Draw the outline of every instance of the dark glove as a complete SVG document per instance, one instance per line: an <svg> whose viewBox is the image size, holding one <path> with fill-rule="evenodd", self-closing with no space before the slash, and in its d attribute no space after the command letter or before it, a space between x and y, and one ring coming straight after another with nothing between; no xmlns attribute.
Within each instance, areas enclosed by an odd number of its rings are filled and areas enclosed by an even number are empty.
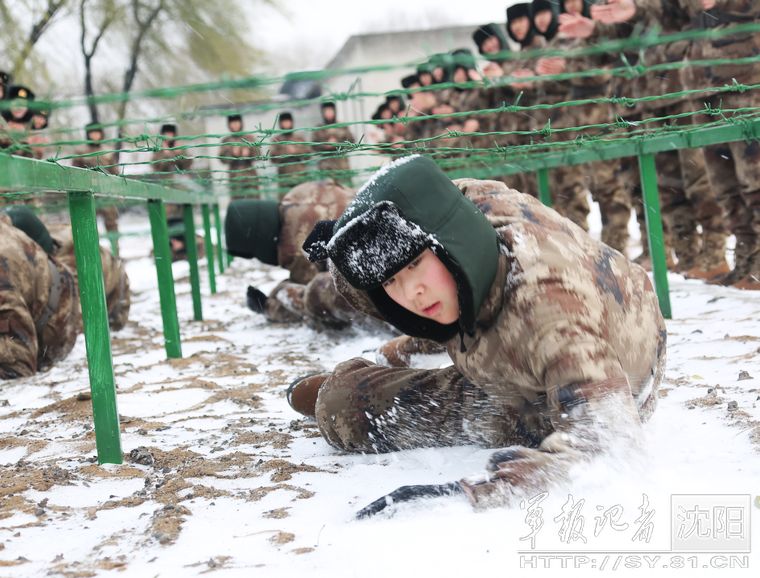
<svg viewBox="0 0 760 578"><path fill-rule="evenodd" d="M360 510L356 515L356 519L363 519L374 515L382 511L387 507L396 503L412 501L418 499L428 497L439 497L459 494L463 492L461 485L457 482L437 485L422 485L404 486L400 487L389 494L378 499Z"/></svg>
<svg viewBox="0 0 760 578"><path fill-rule="evenodd" d="M333 228L336 221L325 220L317 222L313 229L304 242L302 248L307 254L310 261L314 263L324 261L328 258L327 245L331 239L333 234Z"/></svg>
<svg viewBox="0 0 760 578"><path fill-rule="evenodd" d="M266 303L268 298L266 294L252 286L248 286L247 291L247 307L257 313L263 313L266 307Z"/></svg>

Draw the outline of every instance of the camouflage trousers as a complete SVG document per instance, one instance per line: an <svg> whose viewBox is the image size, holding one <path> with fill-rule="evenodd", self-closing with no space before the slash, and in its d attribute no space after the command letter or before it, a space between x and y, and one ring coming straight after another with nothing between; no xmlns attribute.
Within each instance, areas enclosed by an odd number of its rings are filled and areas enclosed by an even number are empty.
<svg viewBox="0 0 760 578"><path fill-rule="evenodd" d="M265 316L270 322L279 323L287 323L306 322L318 328L328 328L339 329L347 327L358 314L339 293L335 287L332 277L327 271L318 274L306 285L285 281L277 285L270 294L266 303Z"/></svg>
<svg viewBox="0 0 760 578"><path fill-rule="evenodd" d="M565 182L563 187L570 192L563 195L571 204L573 199L577 199L578 206L586 206L577 212L578 217L585 211L584 220L588 214L586 191L590 191L593 199L599 204L602 221L602 242L624 254L629 239L628 228L632 205L631 169L624 158L619 161L596 162L590 164L556 170L555 181ZM567 108L561 121L567 126L581 126L602 125L609 122L610 112L602 105ZM637 181L638 173L634 171L635 175Z"/></svg>
<svg viewBox="0 0 760 578"><path fill-rule="evenodd" d="M706 271L725 263L725 252L726 230L721 209L713 186L708 178L707 159L702 149L682 149L658 154L656 159L661 208L664 224L670 234L672 247L678 259L678 270L685 271L696 266ZM696 103L684 100L655 111L658 116L667 116L671 117L694 110ZM687 124L691 122L688 117L684 119L672 118L669 122L677 124Z"/></svg>
<svg viewBox="0 0 760 578"><path fill-rule="evenodd" d="M717 203L724 212L728 231L736 236L735 263L734 276L738 278L749 276L760 278L760 142L744 140L705 148L707 172ZM760 97L753 90L740 94L725 93L708 100L711 105L725 109L753 106L760 106Z"/></svg>
<svg viewBox="0 0 760 578"><path fill-rule="evenodd" d="M316 406L316 418L321 433L330 444L340 450L358 452L386 452L423 447L438 447L465 444L477 444L486 447L503 447L514 445L536 447L551 430L537 431L526 427L514 409L491 398L481 389L470 383L453 366L436 370L428 370L382 367L359 357L339 364L320 388Z"/></svg>

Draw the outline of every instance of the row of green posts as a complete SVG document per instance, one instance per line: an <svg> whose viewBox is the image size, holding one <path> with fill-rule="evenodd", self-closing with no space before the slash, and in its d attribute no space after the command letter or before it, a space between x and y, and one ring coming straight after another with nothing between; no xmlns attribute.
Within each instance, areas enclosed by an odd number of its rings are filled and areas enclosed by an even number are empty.
<svg viewBox="0 0 760 578"><path fill-rule="evenodd" d="M147 202L158 281L166 354L170 358L182 357L165 202L183 204L184 230L190 273L194 319L202 320L202 310L194 212L194 205L201 207L210 290L216 292L216 268L223 272L226 255L222 252L221 219L217 197L87 170L60 166L53 163L0 154L0 192L48 193L52 192L67 193L77 264L98 457L100 463L122 463L122 455L108 321L99 249L99 240L95 211L95 196L117 199L137 199ZM705 128L687 128L662 135L630 137L607 142L577 142L559 152L532 154L510 159L506 164L477 170L477 177L536 172L542 202L550 206L549 171L554 168L631 157L638 157L645 208L648 241L656 290L663 315L671 319L671 309L656 170L656 154L660 152L701 147L745 140L760 140L760 120L727 121ZM450 173L452 179L471 175L466 168ZM211 232L212 216L217 234L215 255Z"/></svg>

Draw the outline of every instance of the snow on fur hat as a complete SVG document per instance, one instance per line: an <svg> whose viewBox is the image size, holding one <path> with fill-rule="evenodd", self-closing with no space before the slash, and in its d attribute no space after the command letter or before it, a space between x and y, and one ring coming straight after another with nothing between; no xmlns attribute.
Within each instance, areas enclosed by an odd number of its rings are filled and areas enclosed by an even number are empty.
<svg viewBox="0 0 760 578"><path fill-rule="evenodd" d="M351 286L366 293L385 319L407 334L443 341L453 337L461 329L472 334L477 313L492 286L498 264L499 238L487 219L431 159L418 155L403 157L379 170L358 192L355 198L333 227L332 236L325 244L325 253ZM413 314L392 301L382 288L382 283L394 275L427 248L431 249L449 270L457 283L460 311L460 321L451 325L442 325Z"/></svg>

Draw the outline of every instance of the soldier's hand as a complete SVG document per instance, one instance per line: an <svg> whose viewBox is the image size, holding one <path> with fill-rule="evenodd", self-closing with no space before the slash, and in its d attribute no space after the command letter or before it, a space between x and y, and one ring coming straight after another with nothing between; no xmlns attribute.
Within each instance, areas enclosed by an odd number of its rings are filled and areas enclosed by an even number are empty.
<svg viewBox="0 0 760 578"><path fill-rule="evenodd" d="M569 38L584 39L589 38L594 32L596 24L594 20L578 14L563 13L559 15L559 19L560 23L559 30L562 35Z"/></svg>
<svg viewBox="0 0 760 578"><path fill-rule="evenodd" d="M560 74L566 70L566 59L559 57L540 58L536 64L536 72L540 75L551 75Z"/></svg>
<svg viewBox="0 0 760 578"><path fill-rule="evenodd" d="M701 0L702 6L704 10L712 10L716 5L716 0Z"/></svg>
<svg viewBox="0 0 760 578"><path fill-rule="evenodd" d="M504 72L499 64L492 62L488 62L483 68L484 75L490 78L494 78L503 76Z"/></svg>
<svg viewBox="0 0 760 578"><path fill-rule="evenodd" d="M607 4L600 4L591 6L591 15L594 20L607 24L616 24L628 21L635 16L637 8L634 0L607 0Z"/></svg>
<svg viewBox="0 0 760 578"><path fill-rule="evenodd" d="M512 72L510 76L517 78L522 78L531 77L535 76L535 72L530 69L525 68L521 69L518 69ZM512 81L511 85L516 88L521 89L529 88L533 84L530 82L516 82Z"/></svg>

